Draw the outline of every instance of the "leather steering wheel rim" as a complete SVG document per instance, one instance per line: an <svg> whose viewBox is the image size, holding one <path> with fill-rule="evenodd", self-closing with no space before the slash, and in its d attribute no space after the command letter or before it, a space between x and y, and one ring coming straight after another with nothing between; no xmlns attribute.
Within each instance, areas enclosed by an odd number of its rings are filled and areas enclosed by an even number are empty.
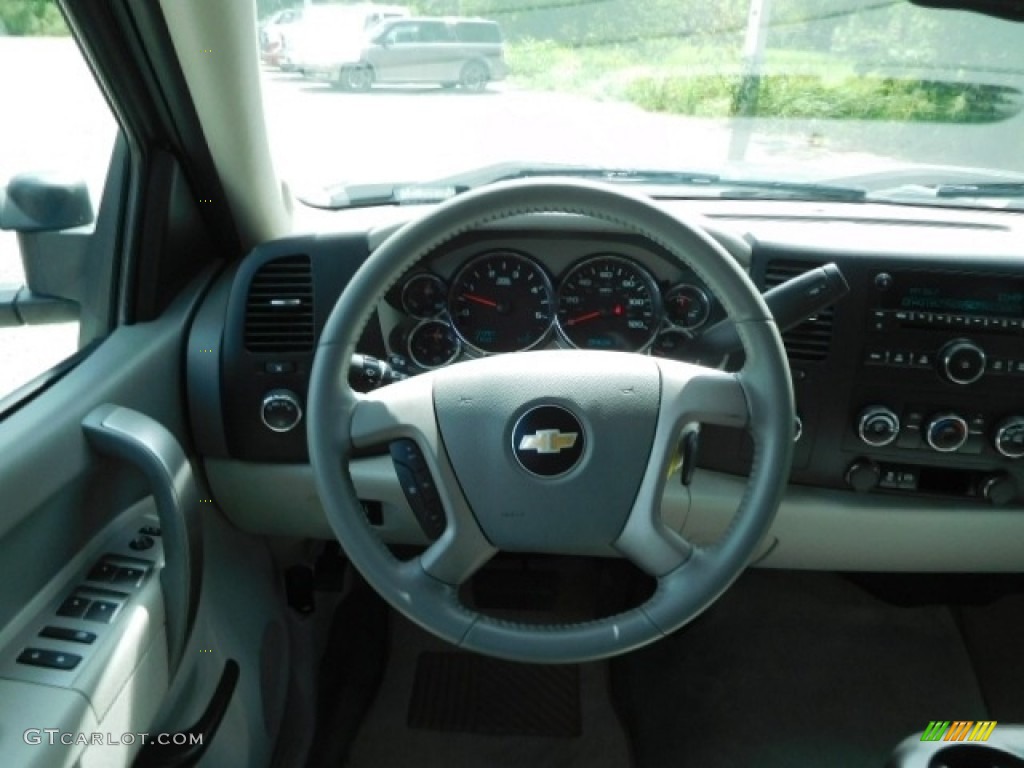
<svg viewBox="0 0 1024 768"><path fill-rule="evenodd" d="M390 605L419 625L462 648L502 658L541 663L579 662L623 654L678 629L705 610L743 571L772 523L787 482L793 449L794 407L789 367L781 338L761 295L734 259L701 228L699 217L667 212L649 199L605 184L574 180L534 179L499 183L455 197L394 233L372 253L348 284L326 321L314 358L308 401L308 445L315 482L328 521L355 568ZM466 362L423 374L364 395L351 390L346 373L358 338L385 292L418 260L459 235L513 216L554 213L584 216L646 237L694 270L723 305L744 344L745 364L735 374L639 355L624 368L623 353L568 350L513 353ZM574 542L566 527L584 537L609 537L608 546L657 578L657 590L644 604L617 615L580 624L528 625L493 618L467 608L458 600L458 587L500 549L524 550L554 537L556 550L572 552ZM728 529L714 545L699 548L663 523L659 504L682 428L696 421L747 428L754 441L754 456L746 490ZM445 508L446 530L424 553L405 562L396 559L366 521L348 466L355 450L400 438L413 439L421 448ZM572 410L590 441L582 459L564 478L529 480L506 459L516 447L479 438L481 423L504 430L529 407L550 401ZM578 510L573 503L550 504L517 528L512 514L490 515L474 482L491 471L516 494L533 487L539 500L573 499L609 473L610 444L624 424L636 424L650 442L648 454L624 460L632 469L621 491L633 500L628 510ZM473 455L485 442L492 453L487 465Z"/></svg>

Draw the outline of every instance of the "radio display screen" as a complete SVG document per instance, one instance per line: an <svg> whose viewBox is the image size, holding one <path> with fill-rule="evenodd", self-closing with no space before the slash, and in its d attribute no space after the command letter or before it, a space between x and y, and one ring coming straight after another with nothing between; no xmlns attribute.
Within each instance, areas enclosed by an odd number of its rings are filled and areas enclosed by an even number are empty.
<svg viewBox="0 0 1024 768"><path fill-rule="evenodd" d="M1024 318L1024 280L998 276L986 276L945 273L897 273L891 289L882 294L882 306L886 309L1015 318Z"/></svg>

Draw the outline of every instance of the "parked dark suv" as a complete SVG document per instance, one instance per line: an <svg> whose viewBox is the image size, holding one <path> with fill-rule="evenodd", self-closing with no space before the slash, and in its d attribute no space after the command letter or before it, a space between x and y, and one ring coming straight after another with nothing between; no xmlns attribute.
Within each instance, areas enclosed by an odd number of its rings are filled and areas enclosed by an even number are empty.
<svg viewBox="0 0 1024 768"><path fill-rule="evenodd" d="M482 91L489 82L505 79L508 71L504 54L504 41L500 26L494 21L472 18L450 18L405 18L385 21L373 28L358 46L339 50L336 58L321 65L315 75L329 79L343 89L364 90L377 83L436 83L446 87L460 86L469 91Z"/></svg>

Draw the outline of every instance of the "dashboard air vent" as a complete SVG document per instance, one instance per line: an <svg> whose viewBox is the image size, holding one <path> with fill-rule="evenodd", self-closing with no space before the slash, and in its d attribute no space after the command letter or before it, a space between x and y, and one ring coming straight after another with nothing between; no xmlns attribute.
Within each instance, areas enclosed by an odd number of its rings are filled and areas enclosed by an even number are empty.
<svg viewBox="0 0 1024 768"><path fill-rule="evenodd" d="M783 340L791 362L801 362L820 361L827 357L832 338L834 309L829 307L783 334ZM798 261L776 260L768 263L765 270L765 289L771 288L821 265L821 264Z"/></svg>
<svg viewBox="0 0 1024 768"><path fill-rule="evenodd" d="M250 352L269 353L305 352L312 349L314 341L313 287L311 262L309 256L297 255L270 261L263 265L252 278L246 305L245 332L245 346Z"/></svg>

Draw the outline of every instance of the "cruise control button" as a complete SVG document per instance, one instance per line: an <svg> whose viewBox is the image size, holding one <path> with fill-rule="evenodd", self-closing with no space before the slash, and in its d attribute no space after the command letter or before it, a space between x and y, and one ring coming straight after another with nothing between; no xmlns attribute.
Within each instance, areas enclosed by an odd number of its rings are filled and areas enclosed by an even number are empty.
<svg viewBox="0 0 1024 768"><path fill-rule="evenodd" d="M888 359L888 352L884 350L869 350L865 357L865 364L870 365L884 365Z"/></svg>
<svg viewBox="0 0 1024 768"><path fill-rule="evenodd" d="M889 365L900 367L906 366L910 364L910 355L904 351L893 351L889 357Z"/></svg>

